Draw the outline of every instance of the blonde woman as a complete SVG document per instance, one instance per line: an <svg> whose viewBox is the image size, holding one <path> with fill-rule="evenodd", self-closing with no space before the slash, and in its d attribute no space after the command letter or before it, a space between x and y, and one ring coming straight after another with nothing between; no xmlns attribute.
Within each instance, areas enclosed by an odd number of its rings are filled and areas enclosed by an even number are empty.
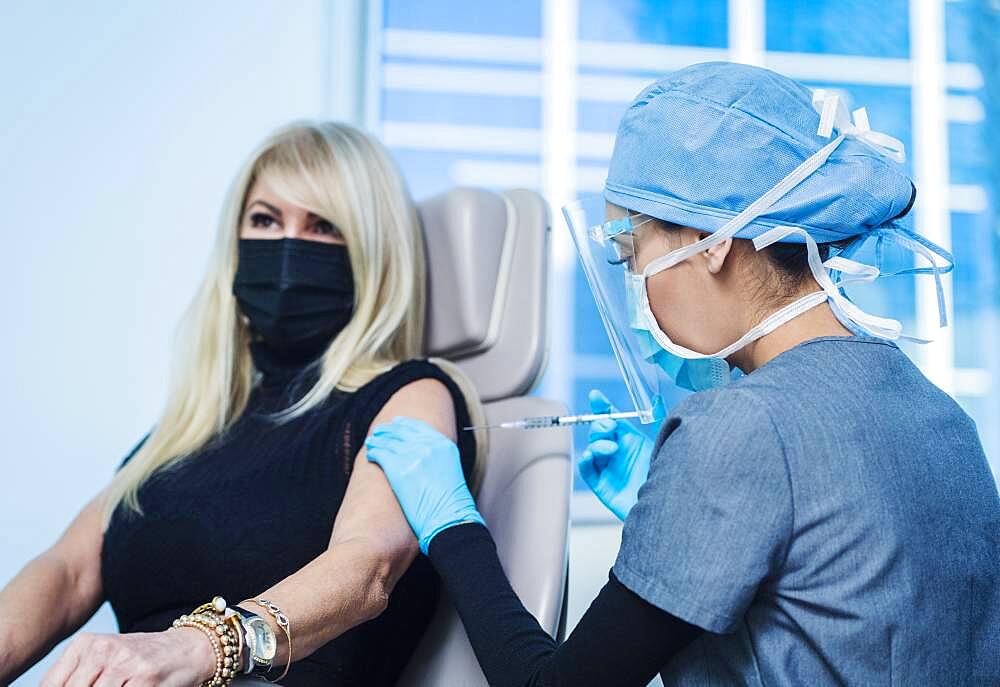
<svg viewBox="0 0 1000 687"><path fill-rule="evenodd" d="M421 418L458 443L467 477L475 469L476 439L459 429L473 423L479 407L456 372L421 358L425 312L423 247L416 212L397 170L379 144L350 126L301 122L280 130L258 148L235 180L222 218L209 270L181 324L173 385L160 421L123 462L109 485L89 502L52 547L29 563L0 593L0 684L8 684L55 644L78 629L106 599L110 601L123 634L76 636L44 677L45 687L225 684L248 670L290 687L394 684L432 615L438 583L379 468L366 461L363 443L372 426L402 415Z"/></svg>

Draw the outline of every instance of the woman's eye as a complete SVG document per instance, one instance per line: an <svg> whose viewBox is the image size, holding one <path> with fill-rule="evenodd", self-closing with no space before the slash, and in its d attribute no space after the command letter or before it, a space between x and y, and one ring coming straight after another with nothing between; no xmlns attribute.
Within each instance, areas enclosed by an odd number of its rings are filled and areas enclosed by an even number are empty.
<svg viewBox="0 0 1000 687"><path fill-rule="evenodd" d="M253 213L250 217L251 226L255 228L269 228L273 225L275 221L273 217L265 213Z"/></svg>
<svg viewBox="0 0 1000 687"><path fill-rule="evenodd" d="M320 234L330 236L340 236L340 232L331 222L324 220L318 220L313 226L313 231Z"/></svg>

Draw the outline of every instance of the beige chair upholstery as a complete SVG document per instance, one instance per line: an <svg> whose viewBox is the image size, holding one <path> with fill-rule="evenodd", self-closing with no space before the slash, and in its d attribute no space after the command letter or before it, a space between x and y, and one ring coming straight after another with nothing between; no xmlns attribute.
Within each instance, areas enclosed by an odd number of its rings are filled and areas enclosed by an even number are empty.
<svg viewBox="0 0 1000 687"><path fill-rule="evenodd" d="M527 396L542 373L546 351L545 318L550 215L544 202L535 192L520 190L499 193L460 187L420 204L429 261L428 344L430 353L456 362L471 378L483 400L490 424L531 415L564 414L567 409L558 402ZM477 497L478 505L496 541L504 569L525 606L553 636L560 626L565 590L571 474L571 435L564 429L494 430L489 437L490 448ZM399 684L408 687L474 687L487 685L462 626L447 597L443 596L435 617Z"/></svg>

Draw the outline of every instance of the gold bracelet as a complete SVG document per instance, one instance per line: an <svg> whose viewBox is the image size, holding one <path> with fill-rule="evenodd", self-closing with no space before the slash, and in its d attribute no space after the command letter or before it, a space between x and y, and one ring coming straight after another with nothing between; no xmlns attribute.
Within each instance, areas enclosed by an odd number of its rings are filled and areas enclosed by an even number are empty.
<svg viewBox="0 0 1000 687"><path fill-rule="evenodd" d="M225 622L231 627L235 634L237 648L235 655L236 670L237 674L242 674L247 672L245 664L246 657L244 651L247 646L244 627L242 623L241 615L233 610L227 608L225 618Z"/></svg>
<svg viewBox="0 0 1000 687"><path fill-rule="evenodd" d="M236 633L227 622L209 614L202 613L190 616L190 619L206 627L217 634L222 645L223 657L223 669L229 673L223 677L234 678L239 671L239 652Z"/></svg>
<svg viewBox="0 0 1000 687"><path fill-rule="evenodd" d="M289 620L278 606L261 597L253 600L255 603L265 609L274 617L277 624L284 632L286 636L288 645L288 654L285 668L281 675L274 680L268 680L271 682L279 682L288 674L292 660L292 639Z"/></svg>
<svg viewBox="0 0 1000 687"><path fill-rule="evenodd" d="M212 641L216 656L216 671L210 679L202 683L202 687L227 687L242 668L241 662L242 650L236 630L226 620L225 612L227 607L225 600L217 595L212 601L197 607L189 614L183 615L173 623L173 627L196 627L204 632Z"/></svg>
<svg viewBox="0 0 1000 687"><path fill-rule="evenodd" d="M204 630L218 641L217 664L217 671L210 679L202 683L202 687L224 687L230 684L236 674L236 668L233 662L232 653L234 649L234 643L228 627L220 628L217 620L211 616L205 614L187 616L186 623Z"/></svg>
<svg viewBox="0 0 1000 687"><path fill-rule="evenodd" d="M216 669L211 678L201 683L201 687L225 687L232 681L233 675L226 666L225 661L229 659L225 655L222 639L209 623L184 615L174 621L172 627L174 628L191 627L197 629L206 635L212 644L216 659Z"/></svg>
<svg viewBox="0 0 1000 687"><path fill-rule="evenodd" d="M199 614L210 614L217 624L224 624L230 631L229 640L226 644L226 656L231 658L231 662L227 661L226 665L231 668L234 675L243 672L244 646L244 640L241 623L237 622L232 623L227 620L236 613L228 609L228 604L222 596L215 596L212 600L199 606L192 611L192 615Z"/></svg>

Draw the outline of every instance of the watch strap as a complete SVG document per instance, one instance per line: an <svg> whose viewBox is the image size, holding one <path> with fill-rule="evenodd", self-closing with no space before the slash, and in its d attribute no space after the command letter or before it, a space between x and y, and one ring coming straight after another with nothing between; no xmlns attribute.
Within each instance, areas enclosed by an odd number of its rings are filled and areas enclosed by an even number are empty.
<svg viewBox="0 0 1000 687"><path fill-rule="evenodd" d="M239 605L229 607L233 609L245 618L256 617L260 617L259 615Z"/></svg>
<svg viewBox="0 0 1000 687"><path fill-rule="evenodd" d="M255 631L249 624L250 621L256 619L262 621L265 625L267 622L260 615L241 606L237 605L231 607L234 611L240 615L244 626L247 638L247 648L250 653L247 674L255 676L263 676L270 672L273 667L270 662L258 658L252 650L256 646ZM252 635L255 639L249 639Z"/></svg>

